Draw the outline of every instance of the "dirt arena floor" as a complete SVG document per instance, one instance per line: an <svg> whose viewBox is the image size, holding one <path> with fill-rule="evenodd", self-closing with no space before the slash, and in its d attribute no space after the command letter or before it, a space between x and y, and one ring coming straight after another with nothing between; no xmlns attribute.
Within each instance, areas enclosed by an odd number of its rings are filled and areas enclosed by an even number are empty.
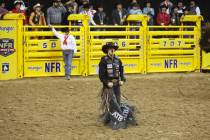
<svg viewBox="0 0 210 140"><path fill-rule="evenodd" d="M127 75L127 84L122 87L122 92L129 98L129 102L138 108L137 114L138 126L116 131L113 131L109 128L104 126L98 121L99 107L99 98L98 93L101 86L97 77L90 77L86 78L80 77L73 77L69 82L62 77L36 78L18 80L4 81L0 81L0 140L154 140L210 140L210 74L189 73L187 74L160 74L138 75Z"/></svg>

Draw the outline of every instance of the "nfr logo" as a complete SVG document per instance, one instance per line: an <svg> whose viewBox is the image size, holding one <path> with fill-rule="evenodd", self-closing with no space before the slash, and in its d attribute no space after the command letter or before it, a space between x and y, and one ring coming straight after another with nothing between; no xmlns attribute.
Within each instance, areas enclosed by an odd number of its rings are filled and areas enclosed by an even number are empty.
<svg viewBox="0 0 210 140"><path fill-rule="evenodd" d="M52 63L45 63L45 72L61 72L60 66L61 67L60 63L56 62L57 63L53 62L50 62Z"/></svg>
<svg viewBox="0 0 210 140"><path fill-rule="evenodd" d="M165 60L165 67L166 69L173 68L177 68L178 66L177 59L167 59L169 60Z"/></svg>
<svg viewBox="0 0 210 140"><path fill-rule="evenodd" d="M15 52L14 43L14 39L3 38L5 39L0 39L0 55L4 56L5 57L6 57L14 53Z"/></svg>

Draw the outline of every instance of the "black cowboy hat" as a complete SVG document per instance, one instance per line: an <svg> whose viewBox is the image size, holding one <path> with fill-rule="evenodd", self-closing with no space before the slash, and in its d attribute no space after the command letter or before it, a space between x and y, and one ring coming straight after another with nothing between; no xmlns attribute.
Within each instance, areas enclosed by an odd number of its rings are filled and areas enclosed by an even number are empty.
<svg viewBox="0 0 210 140"><path fill-rule="evenodd" d="M104 46L103 44L102 51L107 54L108 53L108 49L111 49L112 48L116 50L114 51L118 50L119 46L118 46L112 42L107 42Z"/></svg>

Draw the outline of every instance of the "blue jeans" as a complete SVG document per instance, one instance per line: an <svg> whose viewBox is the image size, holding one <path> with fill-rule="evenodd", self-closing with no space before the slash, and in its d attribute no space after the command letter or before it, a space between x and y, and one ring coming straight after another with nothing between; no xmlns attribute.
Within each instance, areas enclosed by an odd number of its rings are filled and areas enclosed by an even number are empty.
<svg viewBox="0 0 210 140"><path fill-rule="evenodd" d="M63 53L63 57L65 65L65 76L70 76L71 74L71 70L72 60L74 52L73 50L64 50Z"/></svg>

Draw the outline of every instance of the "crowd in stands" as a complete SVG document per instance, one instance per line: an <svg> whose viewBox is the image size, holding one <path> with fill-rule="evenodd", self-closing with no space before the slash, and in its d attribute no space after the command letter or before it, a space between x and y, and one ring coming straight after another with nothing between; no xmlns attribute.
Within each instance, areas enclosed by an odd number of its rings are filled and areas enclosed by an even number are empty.
<svg viewBox="0 0 210 140"><path fill-rule="evenodd" d="M127 9L123 7L123 4L117 3L115 8L112 12L111 16L108 16L104 9L103 4L97 5L91 5L88 0L82 0L78 1L74 0L68 0L65 4L60 0L53 0L51 7L47 8L46 12L43 12L42 5L38 3L32 6L32 11L27 15L27 9L25 5L23 0L14 0L14 8L9 12L5 7L5 3L1 1L0 4L0 17L8 13L23 13L26 17L25 24L32 25L32 26L37 25L68 25L67 17L72 14L85 14L90 16L89 24L94 26L97 25L106 25L110 24L115 25L125 25L127 16L131 14L138 15L144 14L149 15L150 19L148 23L150 25L158 25L162 26L173 25L180 25L180 18L184 15L201 15L200 8L196 4L196 0L190 0L190 5L186 5L181 1L174 3L169 0L163 0L160 4L158 10L155 10L152 6L152 2L148 1L144 4L144 8L140 8L140 4L143 5L136 0L131 0L130 4ZM158 11L156 14L155 11Z"/></svg>

